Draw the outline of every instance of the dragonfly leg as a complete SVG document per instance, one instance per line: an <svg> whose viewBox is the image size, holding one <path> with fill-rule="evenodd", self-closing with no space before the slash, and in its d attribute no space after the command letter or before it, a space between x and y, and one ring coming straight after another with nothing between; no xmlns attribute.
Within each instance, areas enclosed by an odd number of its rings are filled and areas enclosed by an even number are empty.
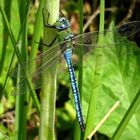
<svg viewBox="0 0 140 140"><path fill-rule="evenodd" d="M56 40L57 39L57 35L56 35L53 40L48 46L49 47L51 47Z"/></svg>
<svg viewBox="0 0 140 140"><path fill-rule="evenodd" d="M50 14L47 10L43 8L42 11L43 18L43 22L44 26L50 28L55 28L53 29L57 28L53 25L50 25L48 22L50 15ZM46 19L47 17L47 22L45 22L45 11L47 15L47 16Z"/></svg>
<svg viewBox="0 0 140 140"><path fill-rule="evenodd" d="M57 38L57 36L55 36L52 42L49 44L48 45L44 43L40 43L35 41L35 43L42 45L42 46L51 47Z"/></svg>
<svg viewBox="0 0 140 140"><path fill-rule="evenodd" d="M61 10L59 10L60 13L64 18L65 16Z"/></svg>

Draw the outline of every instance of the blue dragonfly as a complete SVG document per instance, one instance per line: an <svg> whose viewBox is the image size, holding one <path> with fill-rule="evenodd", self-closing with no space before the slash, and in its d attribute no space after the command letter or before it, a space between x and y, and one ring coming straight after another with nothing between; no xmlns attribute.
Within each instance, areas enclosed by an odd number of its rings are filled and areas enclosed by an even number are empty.
<svg viewBox="0 0 140 140"><path fill-rule="evenodd" d="M24 70L25 65L31 65L36 61L40 60L42 58L46 60L46 62L36 69L35 73L42 73L48 68L56 62L56 60L57 60L63 56L66 62L68 69L71 85L73 93L77 117L81 130L84 131L85 129L85 125L80 99L80 95L74 69L72 60L72 56L73 52L77 52L82 51L83 54L88 53L94 52L95 48L98 48L115 46L115 44L119 44L121 42L116 42L114 45L114 42L107 44L106 43L102 46L101 47L98 43L98 39L100 38L104 38L106 34L110 34L110 40L114 40L114 35L128 37L130 37L140 31L140 21L133 21L116 28L112 29L108 29L102 32L90 32L78 35L79 36L74 36L70 28L70 22L64 17L60 17L56 22L54 25L49 25L47 20L47 24L46 25L45 20L43 17L44 25L47 28L53 28L57 30L57 34L54 38L51 44L47 45L48 47L51 46L48 50L40 55L35 59L33 60L29 60L29 61L22 64L20 68ZM28 76L32 76L33 74L32 73L28 73L27 77L22 77L24 81ZM55 45L52 44L56 41L57 38L59 43ZM17 75L17 69L14 73L14 75ZM53 56L52 58L52 54L56 54ZM34 87L38 89L38 86ZM48 17L49 19L49 15L48 13ZM43 44L41 45L45 45L47 44Z"/></svg>

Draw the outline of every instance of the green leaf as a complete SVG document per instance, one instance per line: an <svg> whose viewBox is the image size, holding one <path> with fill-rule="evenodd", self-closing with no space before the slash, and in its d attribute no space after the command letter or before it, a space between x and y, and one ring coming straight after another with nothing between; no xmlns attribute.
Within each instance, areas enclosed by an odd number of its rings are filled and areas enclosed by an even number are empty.
<svg viewBox="0 0 140 140"><path fill-rule="evenodd" d="M102 73L95 73L101 75L100 90L97 96L97 105L95 117L96 119L90 122L93 129L95 128L95 127L115 103L117 100L121 100L121 104L119 108L115 110L109 118L102 126L99 130L99 132L104 134L110 137L112 136L124 115L136 94L139 91L140 87L139 82L140 84L140 51L135 43L129 41L125 38L116 37L114 42L118 42L120 44L110 46L109 43L113 44L114 43L106 40L104 40L105 45L106 43L110 47L104 47L102 48L103 52L101 65L102 69ZM84 81L83 84L83 104L84 116L86 117L87 113L91 114L88 111L89 101L92 102L90 99L92 93L94 81L95 72L95 59L99 59L95 55L91 56L92 55L88 56L86 56L90 59L86 59L83 76ZM139 130L140 132L139 127L140 122L138 118L138 117L135 116L139 114L138 111L132 118L129 123L129 124L124 132L121 137L120 140L132 140L134 139L139 140L140 135ZM109 37L107 34L106 37L109 41ZM90 65L90 67L88 66L86 65Z"/></svg>
<svg viewBox="0 0 140 140"><path fill-rule="evenodd" d="M10 133L8 129L1 124L0 125L0 140L10 140L11 137L9 137Z"/></svg>

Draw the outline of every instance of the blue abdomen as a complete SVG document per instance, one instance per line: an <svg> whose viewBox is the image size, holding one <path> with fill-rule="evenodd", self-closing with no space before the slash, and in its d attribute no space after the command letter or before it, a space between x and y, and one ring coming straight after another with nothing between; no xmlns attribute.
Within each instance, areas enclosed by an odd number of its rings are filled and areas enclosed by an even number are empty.
<svg viewBox="0 0 140 140"><path fill-rule="evenodd" d="M70 77L71 84L74 97L74 101L77 115L78 120L82 131L86 130L85 129L85 125L83 116L82 111L80 99L80 95L77 82L74 69L72 63L72 49L70 48L68 49L66 49L64 53L64 57L67 63L68 67L68 69Z"/></svg>

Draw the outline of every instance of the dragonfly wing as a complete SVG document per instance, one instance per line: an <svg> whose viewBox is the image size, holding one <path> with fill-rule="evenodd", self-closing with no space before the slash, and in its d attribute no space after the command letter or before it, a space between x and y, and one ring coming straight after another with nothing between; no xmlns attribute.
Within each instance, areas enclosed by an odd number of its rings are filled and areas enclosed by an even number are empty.
<svg viewBox="0 0 140 140"><path fill-rule="evenodd" d="M38 78L41 77L41 76L47 69L55 64L56 64L56 62L62 58L62 52L63 50L61 49L65 49L65 47L61 48L60 46L65 42L60 42L62 43L59 43L50 48L46 51L38 56L34 59L24 62L18 67L16 68L12 74L12 77L16 77L17 78L18 73L19 69L22 73L23 77L20 78L22 78L19 83L16 84L21 84L22 82L28 78L34 79L33 80L33 81L37 81ZM34 65L36 69L34 70L36 71L29 71L27 74L25 71L26 68L30 66L32 65L32 66ZM40 88L40 87L41 83L42 82L37 82L40 83L40 84L36 84L38 83L36 82L35 82L34 87L35 89ZM44 62L43 64L42 62L42 58Z"/></svg>
<svg viewBox="0 0 140 140"><path fill-rule="evenodd" d="M127 37L128 38L134 35L140 31L140 21L132 21L120 26L113 29L107 29L102 32L96 31L98 32L90 32L81 34L75 37L74 38L74 44L88 44L86 45L94 44L96 45L97 44L99 39L104 39L106 34L109 34L107 35L111 37L110 38L109 41L113 41L115 36Z"/></svg>
<svg viewBox="0 0 140 140"><path fill-rule="evenodd" d="M97 49L103 51L101 50L108 52L113 51L117 51L116 53L119 55L123 54L124 52L124 55L130 54L132 55L136 48L129 47L129 43L127 39L140 31L140 21L133 21L118 27L117 27L113 29L109 29L105 30L102 32L92 32L81 34L75 37L74 36L73 42L74 46L73 49L73 53L77 55L78 57L81 52L84 56L84 59L88 58L87 56L91 55L95 55L95 54L100 51L94 51ZM100 43L99 45L99 41L97 40L102 40L102 44ZM74 62L75 65L77 63L77 60L76 63ZM117 57L119 58L119 56Z"/></svg>
<svg viewBox="0 0 140 140"><path fill-rule="evenodd" d="M122 43L120 40L121 38L122 36L129 37L140 31L140 22L136 21L132 22L130 22L124 25L114 29L110 30L111 29L106 30L103 32L91 32L82 34L75 37L74 38L73 40L74 44L73 51L76 57L78 53L79 55L79 51L83 53L85 57L85 59L92 54L94 55L96 51L95 52L95 48L102 48L106 50L112 48L120 48L116 46L118 46L122 44ZM40 55L35 59L30 60L27 62L22 63L20 66L20 70L22 71L23 75L22 79L19 84L23 83L21 82L23 81L29 77L33 77L34 75L36 76L41 74L47 69L55 63L56 61L57 60L61 58L63 49L66 49L64 44L66 42L62 42L60 43L55 45L49 49L45 52ZM25 70L28 65L33 65L36 64L37 66L37 68L34 72L30 71L26 75ZM99 45L98 42L99 37L100 39L101 37L104 42L103 45ZM17 77L18 69L18 67L14 72L12 76ZM42 64L41 62L42 58L44 59L45 63ZM40 87L37 83L35 86L35 88L39 88ZM118 35L120 38L120 39L118 39ZM124 44L126 45L124 46L130 46L128 45ZM61 48L61 46L63 46L65 47ZM117 36L117 39L114 38ZM38 80L33 80L36 81ZM81 49L82 47L82 51Z"/></svg>
<svg viewBox="0 0 140 140"><path fill-rule="evenodd" d="M100 55L103 55L103 62L100 64L105 64L111 61L115 61L115 59L123 59L124 56L129 56L127 55L135 56L137 51L137 54L140 54L140 49L136 46L134 45L133 47L132 42L130 42L127 37L129 37L133 35L138 31L140 30L138 27L136 31L137 23L135 26L133 25L135 27L130 26L131 24L126 25L128 26L122 26L113 30L107 30L104 32L98 33L100 32L92 33L87 33L82 35L78 35L80 36L73 39L75 39L73 50L74 58L78 58L73 61L74 64L80 66L79 64L79 60L78 56L82 53L84 61L86 62L84 66L87 66L87 63L91 61L96 61ZM104 43L100 44L98 42L98 38L101 37L103 42ZM110 59L105 59L106 56L110 56ZM133 30L133 32L131 35L130 30ZM84 44L80 43L81 39L82 40ZM117 34L119 33L114 31L118 31L122 34ZM125 35L127 32L127 36L125 38ZM92 59L88 59L91 57L92 55ZM111 58L112 56L113 58L112 60ZM128 33L129 31L129 35Z"/></svg>

